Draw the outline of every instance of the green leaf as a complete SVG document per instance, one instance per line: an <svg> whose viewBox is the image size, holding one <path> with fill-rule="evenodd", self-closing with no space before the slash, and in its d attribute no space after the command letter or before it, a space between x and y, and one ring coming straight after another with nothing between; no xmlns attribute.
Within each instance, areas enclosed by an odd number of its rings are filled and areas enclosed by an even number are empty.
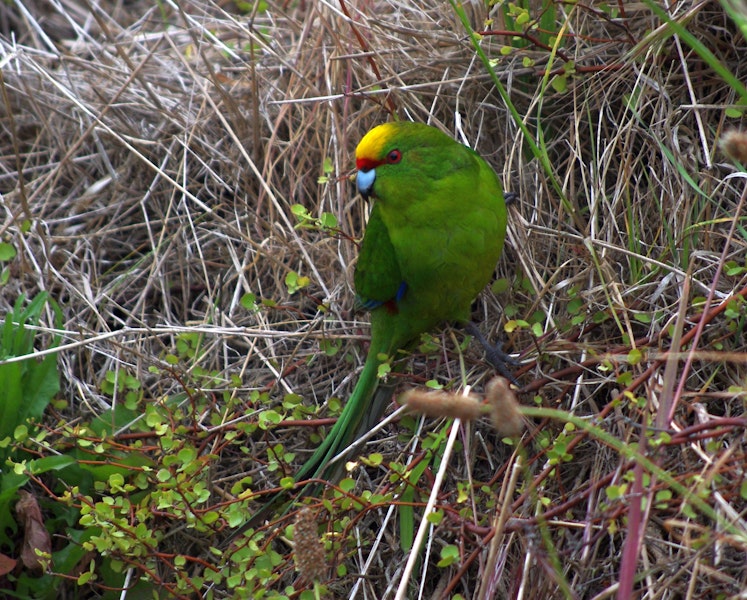
<svg viewBox="0 0 747 600"><path fill-rule="evenodd" d="M351 493L355 487L355 480L351 478L344 478L339 484L340 489L347 493Z"/></svg>
<svg viewBox="0 0 747 600"><path fill-rule="evenodd" d="M516 320L512 319L507 322L504 327L504 331L507 333L511 333L518 329L523 328L529 327L529 323L524 320Z"/></svg>
<svg viewBox="0 0 747 600"><path fill-rule="evenodd" d="M15 247L10 244L6 243L0 243L0 261L6 262L14 258L17 253Z"/></svg>
<svg viewBox="0 0 747 600"><path fill-rule="evenodd" d="M60 471L72 465L76 465L78 461L74 457L67 454L61 455L53 455L34 460L29 462L29 472L36 475L51 471Z"/></svg>
<svg viewBox="0 0 747 600"><path fill-rule="evenodd" d="M567 75L557 75L551 79L550 84L555 91L559 93L563 93L567 91L568 86Z"/></svg>
<svg viewBox="0 0 747 600"><path fill-rule="evenodd" d="M511 286L510 281L506 278L500 278L495 280L495 281L491 286L491 290L494 294L498 295L507 292Z"/></svg>
<svg viewBox="0 0 747 600"><path fill-rule="evenodd" d="M383 378L388 374L391 372L391 366L388 362L384 362L379 365L378 364L377 373L377 377L379 378Z"/></svg>
<svg viewBox="0 0 747 600"><path fill-rule="evenodd" d="M447 545L442 548L440 556L441 556L441 560L437 564L438 567L443 568L455 563L459 558L460 554L459 547L455 545Z"/></svg>
<svg viewBox="0 0 747 600"><path fill-rule="evenodd" d="M257 298L255 294L249 292L241 296L240 303L242 307L248 310L256 310Z"/></svg>
<svg viewBox="0 0 747 600"><path fill-rule="evenodd" d="M261 429L266 430L270 428L274 425L278 424L283 420L283 416L275 410L265 410L260 413L258 419L258 424Z"/></svg>
<svg viewBox="0 0 747 600"><path fill-rule="evenodd" d="M440 510L436 510L427 515L427 521L431 524L435 526L439 525L442 521L444 517L444 512Z"/></svg>
<svg viewBox="0 0 747 600"><path fill-rule="evenodd" d="M309 285L310 281L308 277L299 275L299 274L293 271L291 271L286 274L285 281L286 286L290 294L293 294L300 290Z"/></svg>
<svg viewBox="0 0 747 600"><path fill-rule="evenodd" d="M643 353L639 348L635 348L630 350L627 357L629 364L633 365L637 365L642 361L643 357Z"/></svg>
<svg viewBox="0 0 747 600"><path fill-rule="evenodd" d="M330 357L336 355L342 347L342 339L334 339L324 338L320 340L320 348L325 355Z"/></svg>
<svg viewBox="0 0 747 600"><path fill-rule="evenodd" d="M580 298L574 298L568 302L567 311L568 309L569 314L574 315L578 314L584 306L584 301Z"/></svg>
<svg viewBox="0 0 747 600"><path fill-rule="evenodd" d="M606 497L610 500L618 500L623 497L627 488L626 484L619 485L612 485L605 488L605 493Z"/></svg>
<svg viewBox="0 0 747 600"><path fill-rule="evenodd" d="M334 214L327 212L321 214L320 223L323 228L333 229L338 226L338 220Z"/></svg>

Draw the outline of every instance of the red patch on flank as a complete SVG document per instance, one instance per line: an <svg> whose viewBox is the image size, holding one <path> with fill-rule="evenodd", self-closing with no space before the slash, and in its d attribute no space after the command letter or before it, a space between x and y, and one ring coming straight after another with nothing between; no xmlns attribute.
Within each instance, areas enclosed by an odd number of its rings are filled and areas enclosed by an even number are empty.
<svg viewBox="0 0 747 600"><path fill-rule="evenodd" d="M384 305L383 305L386 309L388 313L393 315L398 314L398 307L396 301L393 299L384 303Z"/></svg>

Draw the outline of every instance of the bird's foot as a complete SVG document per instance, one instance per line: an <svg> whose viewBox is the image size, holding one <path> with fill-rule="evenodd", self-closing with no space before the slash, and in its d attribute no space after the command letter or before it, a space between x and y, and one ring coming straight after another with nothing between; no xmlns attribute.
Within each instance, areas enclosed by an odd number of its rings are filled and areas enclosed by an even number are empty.
<svg viewBox="0 0 747 600"><path fill-rule="evenodd" d="M490 343L474 323L470 322L464 325L467 333L475 338L484 348L486 360L495 368L497 372L510 381L515 385L519 385L517 380L510 371L509 366L514 367L520 366L522 363L509 354L503 351L503 344L500 340L494 343Z"/></svg>

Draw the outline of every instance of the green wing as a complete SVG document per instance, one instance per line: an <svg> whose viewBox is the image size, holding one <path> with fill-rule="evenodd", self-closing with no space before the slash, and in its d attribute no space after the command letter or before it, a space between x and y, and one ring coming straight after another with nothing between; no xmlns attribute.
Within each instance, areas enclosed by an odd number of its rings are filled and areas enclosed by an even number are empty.
<svg viewBox="0 0 747 600"><path fill-rule="evenodd" d="M355 286L359 301L364 308L371 310L396 299L403 294L403 282L397 257L386 227L381 217L378 202L372 210L361 246L354 277Z"/></svg>

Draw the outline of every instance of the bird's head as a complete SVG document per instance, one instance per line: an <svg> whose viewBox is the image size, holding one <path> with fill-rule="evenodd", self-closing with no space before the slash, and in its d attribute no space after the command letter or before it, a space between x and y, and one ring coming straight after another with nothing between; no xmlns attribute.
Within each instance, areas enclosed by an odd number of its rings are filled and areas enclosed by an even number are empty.
<svg viewBox="0 0 747 600"><path fill-rule="evenodd" d="M365 199L372 195L379 201L388 204L390 209L403 208L410 204L427 202L439 193L446 194L451 192L437 192L449 187L455 180L453 176L477 176L467 172L480 169L476 154L438 129L421 123L398 121L379 125L370 130L361 140L356 149L356 183L358 190Z"/></svg>
<svg viewBox="0 0 747 600"><path fill-rule="evenodd" d="M356 149L356 163L357 171L356 182L358 190L364 198L368 198L373 192L377 170L380 166L400 163L402 156L402 150L397 147L397 142L402 123L385 123L370 130L361 140Z"/></svg>

